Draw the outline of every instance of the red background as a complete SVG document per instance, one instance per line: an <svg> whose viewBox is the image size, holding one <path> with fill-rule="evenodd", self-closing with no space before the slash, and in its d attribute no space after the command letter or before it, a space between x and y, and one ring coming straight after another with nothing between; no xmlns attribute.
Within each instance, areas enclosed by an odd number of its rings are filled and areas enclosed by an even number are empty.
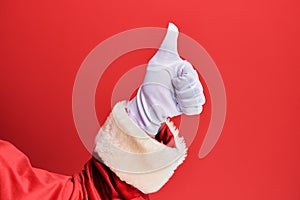
<svg viewBox="0 0 300 200"><path fill-rule="evenodd" d="M1 118L0 138L10 141L29 156L34 166L61 173L70 174L79 171L90 156L83 146L76 132L72 116L72 90L75 77L82 61L95 46L105 39L117 33L131 28L151 26L165 27L170 20L176 23L182 32L194 38L208 51L218 66L226 87L228 105L225 125L219 141L211 153L203 160L198 160L198 153L209 119L210 105L209 100L202 115L203 125L189 150L189 156L186 161L177 171L169 183L158 193L151 195L152 199L198 199L213 200L226 199L263 200L267 199L278 200L300 200L300 129L299 122L300 100L299 87L300 63L299 59L300 33L299 21L300 13L299 0L250 1L231 0L225 1L218 0L204 1L191 0L183 1L94 1L73 0L69 1L0 1L0 67L0 90L1 94L0 105ZM146 63L154 51L146 51L135 55L136 62L124 57L124 62L116 61L116 66ZM98 117L101 122L108 113L110 108L97 105ZM106 84L114 83L118 77L112 77ZM118 74L125 73L125 68L119 68ZM104 98L98 92L96 99Z"/></svg>

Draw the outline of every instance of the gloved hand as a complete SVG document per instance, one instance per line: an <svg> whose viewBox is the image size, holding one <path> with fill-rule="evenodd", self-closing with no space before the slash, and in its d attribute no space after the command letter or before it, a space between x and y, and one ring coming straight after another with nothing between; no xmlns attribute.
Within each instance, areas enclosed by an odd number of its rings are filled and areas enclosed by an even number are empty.
<svg viewBox="0 0 300 200"><path fill-rule="evenodd" d="M202 106L205 102L205 98L203 92L203 88L199 80L197 73L189 62L181 59L178 53L177 48L178 28L173 24L169 22L167 33L160 47L155 55L151 59L148 64L144 80L138 91L136 96L127 104L127 111L130 117L146 132L151 135L155 135L158 131L162 123L169 117L177 116L182 114L191 115L200 114L202 111Z"/></svg>

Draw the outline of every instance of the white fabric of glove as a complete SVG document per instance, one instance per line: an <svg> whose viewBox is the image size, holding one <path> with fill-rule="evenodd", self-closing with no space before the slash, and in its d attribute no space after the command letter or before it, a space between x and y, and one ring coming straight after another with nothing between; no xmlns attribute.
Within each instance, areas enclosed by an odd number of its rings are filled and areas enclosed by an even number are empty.
<svg viewBox="0 0 300 200"><path fill-rule="evenodd" d="M202 106L205 102L205 98L203 92L203 88L201 84L197 73L189 62L180 58L177 49L178 28L174 24L170 23L165 37L160 47L157 52L148 63L145 77L143 83L138 90L137 95L127 104L127 111L130 117L146 132L151 135L156 135L162 123L169 117L177 116L182 114L191 115L201 114L202 110Z"/></svg>

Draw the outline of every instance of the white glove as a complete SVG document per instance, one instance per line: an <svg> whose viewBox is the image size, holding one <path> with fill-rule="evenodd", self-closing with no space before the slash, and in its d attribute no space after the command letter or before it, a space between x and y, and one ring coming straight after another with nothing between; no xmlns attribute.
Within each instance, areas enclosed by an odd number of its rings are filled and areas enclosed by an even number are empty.
<svg viewBox="0 0 300 200"><path fill-rule="evenodd" d="M141 128L151 135L155 135L158 131L162 123L169 117L173 117L182 114L191 115L200 114L202 111L202 106L205 102L205 98L203 92L203 88L199 80L197 73L189 62L181 59L178 53L177 48L178 28L173 24L169 22L168 31L160 47L155 55L150 60L147 67L145 78L135 98L130 101L127 106L127 110L129 115L139 126Z"/></svg>

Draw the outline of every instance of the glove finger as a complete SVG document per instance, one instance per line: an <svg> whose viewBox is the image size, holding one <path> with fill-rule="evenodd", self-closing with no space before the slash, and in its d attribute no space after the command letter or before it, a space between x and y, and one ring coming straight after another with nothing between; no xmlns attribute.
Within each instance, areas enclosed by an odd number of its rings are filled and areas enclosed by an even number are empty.
<svg viewBox="0 0 300 200"><path fill-rule="evenodd" d="M178 98L183 99L191 98L201 95L203 92L203 88L201 84L199 83L201 82L197 82L193 85L189 86L189 87L182 90L179 90L175 89L175 92L178 97Z"/></svg>
<svg viewBox="0 0 300 200"><path fill-rule="evenodd" d="M197 98L189 99L181 99L178 103L181 110L184 114L189 115L200 114L202 111L202 107L203 103L205 100L204 95L202 95Z"/></svg>
<svg viewBox="0 0 300 200"><path fill-rule="evenodd" d="M196 106L198 107L193 107L183 108L182 112L186 115L196 115L201 113L203 109L203 107L201 106Z"/></svg>
<svg viewBox="0 0 300 200"><path fill-rule="evenodd" d="M190 87L191 86L195 84L197 80L194 76L190 74L186 74L186 75L178 77L176 77L172 79L172 83L176 90L183 90Z"/></svg>
<svg viewBox="0 0 300 200"><path fill-rule="evenodd" d="M181 64L183 65L179 66L177 73L177 77L172 78L172 82L174 86L177 90L182 90L188 87L190 87L197 82L199 82L199 78L197 73L196 70L194 70L193 66L187 61L183 60Z"/></svg>
<svg viewBox="0 0 300 200"><path fill-rule="evenodd" d="M189 74L195 76L195 78L197 77L198 79L198 75L197 73L194 69L191 63L186 60L182 60L182 64L178 70L177 76L179 77Z"/></svg>
<svg viewBox="0 0 300 200"><path fill-rule="evenodd" d="M204 95L200 95L194 98L182 99L178 99L178 102L181 108L184 108L197 106L201 106L205 103L205 99Z"/></svg>

